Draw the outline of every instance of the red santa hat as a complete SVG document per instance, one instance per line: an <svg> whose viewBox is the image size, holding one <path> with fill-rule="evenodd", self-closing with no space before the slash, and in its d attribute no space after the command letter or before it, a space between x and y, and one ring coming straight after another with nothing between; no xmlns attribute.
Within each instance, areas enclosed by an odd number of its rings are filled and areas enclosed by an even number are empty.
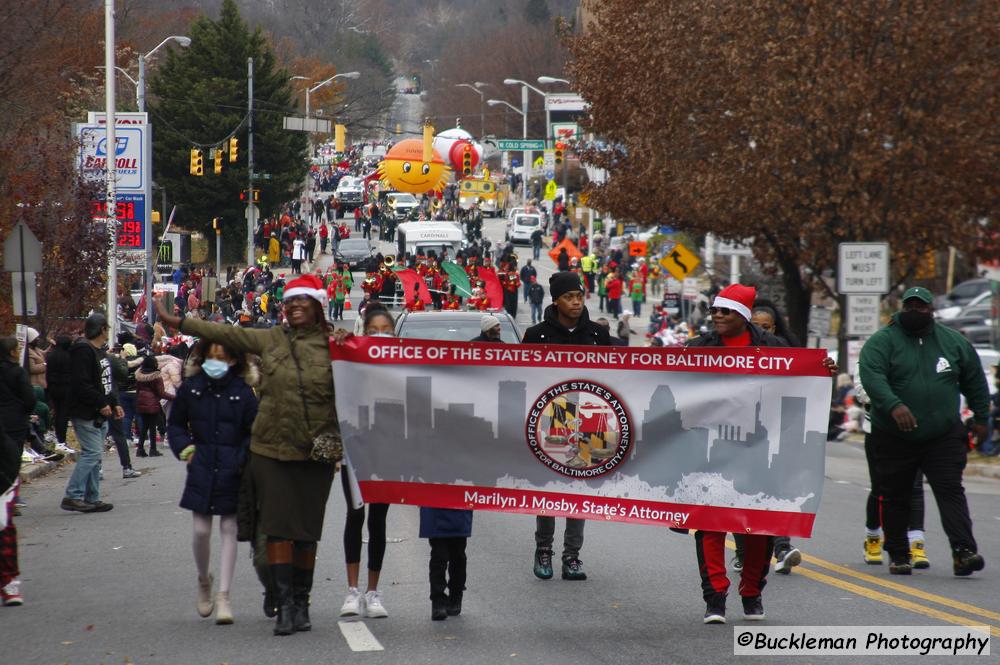
<svg viewBox="0 0 1000 665"><path fill-rule="evenodd" d="M737 284L733 284L721 290L715 298L713 302L713 307L720 307L732 309L736 311L748 321L751 319L751 312L756 296L756 288Z"/></svg>
<svg viewBox="0 0 1000 665"><path fill-rule="evenodd" d="M312 298L321 304L325 313L328 307L327 294L321 279L315 275L311 274L303 274L287 283L283 292L283 301L287 301L291 298L304 295Z"/></svg>

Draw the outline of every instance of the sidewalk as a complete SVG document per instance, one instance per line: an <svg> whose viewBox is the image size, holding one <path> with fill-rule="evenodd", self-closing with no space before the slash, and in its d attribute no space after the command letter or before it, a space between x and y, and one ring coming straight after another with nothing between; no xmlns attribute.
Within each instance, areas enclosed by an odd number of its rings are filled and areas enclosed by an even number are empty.
<svg viewBox="0 0 1000 665"><path fill-rule="evenodd" d="M1000 479L1000 460L996 463L984 462L980 462L974 461L980 457L974 453L969 456L969 461L966 466L964 474L985 478ZM838 442L827 442L830 443L845 443L863 449L864 443L864 435L859 433L854 433L842 441Z"/></svg>

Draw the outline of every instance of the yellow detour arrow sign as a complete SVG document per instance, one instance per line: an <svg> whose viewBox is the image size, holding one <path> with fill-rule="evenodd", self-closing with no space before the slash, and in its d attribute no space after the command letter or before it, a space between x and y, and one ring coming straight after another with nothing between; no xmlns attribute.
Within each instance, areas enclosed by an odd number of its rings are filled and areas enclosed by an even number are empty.
<svg viewBox="0 0 1000 665"><path fill-rule="evenodd" d="M681 281L691 273L701 262L698 256L682 244L677 243L668 254L659 260L659 264L666 270L676 279Z"/></svg>
<svg viewBox="0 0 1000 665"><path fill-rule="evenodd" d="M557 188L557 183L553 180L549 180L546 185L544 199L547 200L553 200L556 198Z"/></svg>

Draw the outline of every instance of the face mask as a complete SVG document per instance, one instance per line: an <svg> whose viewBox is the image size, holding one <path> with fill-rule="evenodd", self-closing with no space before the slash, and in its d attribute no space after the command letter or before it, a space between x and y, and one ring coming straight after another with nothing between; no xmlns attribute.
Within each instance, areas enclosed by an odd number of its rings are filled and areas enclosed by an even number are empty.
<svg viewBox="0 0 1000 665"><path fill-rule="evenodd" d="M229 371L229 365L225 361L214 359L206 359L202 365L203 372L212 379L217 379L222 377Z"/></svg>
<svg viewBox="0 0 1000 665"><path fill-rule="evenodd" d="M389 333L384 332L380 332L378 333L372 333L367 336L371 337L390 338L395 337L394 335Z"/></svg>
<svg viewBox="0 0 1000 665"><path fill-rule="evenodd" d="M933 314L930 312L926 312L914 310L904 310L900 313L899 320L900 325L906 330L910 332L918 332L928 327L933 322Z"/></svg>

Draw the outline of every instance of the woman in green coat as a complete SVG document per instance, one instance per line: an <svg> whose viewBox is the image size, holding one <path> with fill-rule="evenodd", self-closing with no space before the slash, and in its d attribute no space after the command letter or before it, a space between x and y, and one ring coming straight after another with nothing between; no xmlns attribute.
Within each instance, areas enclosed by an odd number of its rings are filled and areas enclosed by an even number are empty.
<svg viewBox="0 0 1000 665"><path fill-rule="evenodd" d="M259 506L259 530L267 535L267 561L275 590L278 611L274 634L283 635L311 629L308 611L317 543L321 539L325 508L335 473L335 465L310 459L314 439L321 434L339 435L329 350L330 328L325 319L327 294L319 277L307 274L290 281L282 293L287 324L266 329L249 329L172 316L158 301L157 308L161 321L187 334L261 357L259 411L252 428L250 454L246 473L250 473Z"/></svg>

